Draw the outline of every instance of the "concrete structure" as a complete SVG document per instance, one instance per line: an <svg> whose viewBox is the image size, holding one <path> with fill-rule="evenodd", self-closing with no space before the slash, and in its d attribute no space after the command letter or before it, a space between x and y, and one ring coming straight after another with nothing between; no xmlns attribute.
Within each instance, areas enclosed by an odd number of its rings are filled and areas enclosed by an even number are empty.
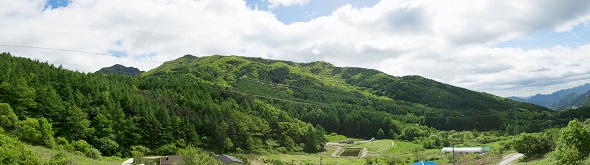
<svg viewBox="0 0 590 165"><path fill-rule="evenodd" d="M453 149L455 154L463 154L472 153L476 153L480 154L485 152L483 151L485 151L483 147L455 147L454 149L451 147L445 147L442 149L442 153L453 153Z"/></svg>

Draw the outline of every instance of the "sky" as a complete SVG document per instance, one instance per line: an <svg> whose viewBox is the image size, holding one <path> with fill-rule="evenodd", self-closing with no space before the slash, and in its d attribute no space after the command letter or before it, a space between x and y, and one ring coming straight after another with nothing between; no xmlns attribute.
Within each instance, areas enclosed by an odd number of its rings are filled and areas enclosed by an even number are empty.
<svg viewBox="0 0 590 165"><path fill-rule="evenodd" d="M509 1L487 0L447 0L443 1L419 0L126 0L0 0L0 52L9 52L14 55L36 59L83 72L93 72L103 67L119 64L136 67L145 71L187 54L206 56L214 54L248 56L300 62L327 61L337 66L362 67L376 69L395 76L418 75L452 85L505 97L510 96L529 96L538 93L546 93L590 83L590 0L529 0Z"/></svg>

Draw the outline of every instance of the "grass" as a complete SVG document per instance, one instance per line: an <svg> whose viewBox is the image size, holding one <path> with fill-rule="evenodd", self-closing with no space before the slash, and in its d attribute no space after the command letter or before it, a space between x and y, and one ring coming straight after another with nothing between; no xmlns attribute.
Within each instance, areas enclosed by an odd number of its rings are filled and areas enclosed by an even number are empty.
<svg viewBox="0 0 590 165"><path fill-rule="evenodd" d="M84 156L71 153L67 153L70 158L76 163L82 165L111 165L120 164L124 161L127 160L117 157L103 157L99 160L95 160ZM42 162L46 162L50 160L56 153L57 155L57 151L44 147L40 146L36 146L28 145L27 146Z"/></svg>
<svg viewBox="0 0 590 165"><path fill-rule="evenodd" d="M333 133L329 135L325 135L326 139L330 142L333 142L343 140L348 139L347 137L343 135L340 135Z"/></svg>
<svg viewBox="0 0 590 165"><path fill-rule="evenodd" d="M521 157L518 163L519 164L533 165L537 165L556 164L560 164L554 158L553 156L553 152L548 153L543 155L535 156L535 158L531 158L527 160L523 160Z"/></svg>
<svg viewBox="0 0 590 165"><path fill-rule="evenodd" d="M384 152L386 150L392 148L392 143L395 143L397 146L398 144L399 143L393 140L388 140L388 139L386 140L376 140L371 142L357 143L356 143L352 146L358 147L362 147L367 148L368 151L372 153L374 153L380 151ZM402 144L402 146L406 146L404 145Z"/></svg>
<svg viewBox="0 0 590 165"><path fill-rule="evenodd" d="M321 161L323 165L333 165L356 164L364 164L365 160L361 158L348 157L344 158L335 158L331 157L327 154L323 153L318 153L320 154L273 154L267 155L260 157L263 159L279 160L282 162L287 163L291 163L293 162L297 164L320 164L320 160Z"/></svg>
<svg viewBox="0 0 590 165"><path fill-rule="evenodd" d="M297 153L290 153L286 154L276 153L269 153L256 156L256 160L266 160L266 162L256 161L255 165L261 165L272 164L272 161L281 161L282 163L309 164L320 164L320 159L323 164L332 165L351 164L349 165L362 164L366 164L369 159L391 159L410 163L414 160L427 160L434 161L440 164L449 163L451 154L442 154L440 149L423 149L421 144L410 142L384 139L382 140L376 140L372 142L366 142L349 144L344 147L361 148L367 148L368 153L367 158L345 157L336 158L329 156L338 149L335 147L330 147L326 146L327 151L315 154ZM502 152L497 152L499 148L503 147L505 142L492 142L494 143L489 143L477 145L478 146L487 146L492 147L492 153L481 155L474 154L470 155L458 155L456 158L465 163L490 162L499 162L504 154L515 152L510 150ZM544 159L536 162L527 162L527 164L555 164L555 160L548 160ZM332 136L330 141L336 141L344 139L350 139L340 135ZM416 149L420 149L420 152L412 152Z"/></svg>

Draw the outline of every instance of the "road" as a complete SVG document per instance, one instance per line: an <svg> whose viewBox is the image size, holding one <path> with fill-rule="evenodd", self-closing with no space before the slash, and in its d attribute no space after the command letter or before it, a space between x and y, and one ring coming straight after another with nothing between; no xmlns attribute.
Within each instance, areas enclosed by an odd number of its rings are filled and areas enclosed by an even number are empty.
<svg viewBox="0 0 590 165"><path fill-rule="evenodd" d="M524 156L524 154L518 153L514 154L511 155L513 156L508 157L510 158L505 159L498 164L500 165L506 165L513 161L518 159L523 156Z"/></svg>
<svg viewBox="0 0 590 165"><path fill-rule="evenodd" d="M132 165L133 161L133 158L131 158L122 163L122 165Z"/></svg>

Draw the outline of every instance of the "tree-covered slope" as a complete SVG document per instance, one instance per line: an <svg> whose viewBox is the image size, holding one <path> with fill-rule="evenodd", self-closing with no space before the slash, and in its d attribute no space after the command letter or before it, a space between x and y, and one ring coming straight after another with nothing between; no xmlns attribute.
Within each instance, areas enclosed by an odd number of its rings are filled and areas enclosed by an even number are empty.
<svg viewBox="0 0 590 165"><path fill-rule="evenodd" d="M337 67L325 62L298 63L257 58L230 56L220 56L196 57L188 55L176 60L168 62L143 74L147 77L158 77L162 75L182 75L193 76L197 79L215 84L262 99L286 111L291 115L307 122L318 123L325 127L329 131L340 132L345 134L352 129L350 136L367 135L373 135L374 128L383 126L374 126L370 122L383 120L369 119L366 123L362 120L354 120L361 125L368 125L370 129L362 128L358 131L346 124L347 115L354 113L371 113L407 123L420 123L440 129L446 129L469 130L473 129L484 130L497 130L506 128L512 123L513 115L519 115L523 119L537 120L548 119L553 113L546 108L527 103L518 102L484 93L471 91L466 89L452 86L418 76L395 77L376 70L351 67ZM520 129L527 130L535 130L539 128L525 121ZM516 112L508 111L515 108L519 108Z"/></svg>
<svg viewBox="0 0 590 165"><path fill-rule="evenodd" d="M134 67L127 67L119 64L115 64L115 65L108 67L101 68L101 69L97 71L97 73L112 74L117 74L130 75L132 76L137 75L142 73L144 72Z"/></svg>
<svg viewBox="0 0 590 165"><path fill-rule="evenodd" d="M590 84L586 84L572 88L559 90L550 94L538 94L529 98L508 97L511 99L530 103L547 107L556 110L562 110L567 108L571 106L571 102L578 96L584 94L590 90Z"/></svg>
<svg viewBox="0 0 590 165"><path fill-rule="evenodd" d="M3 118L0 131L32 144L53 147L57 143L89 144L100 151L103 155L117 155L130 156L131 150L145 148L153 154L162 155L174 154L177 149L192 146L198 146L219 153L242 151L256 151L267 150L321 152L325 140L323 127L309 124L290 116L285 112L273 105L248 96L226 91L222 87L199 80L192 76L163 75L156 77L134 77L122 75L95 73L90 74L71 71L45 63L24 58L15 57L3 52L0 56L0 104L2 109L0 116L7 115L10 122L15 124L6 125Z"/></svg>
<svg viewBox="0 0 590 165"><path fill-rule="evenodd" d="M582 107L586 106L590 106L590 91L580 95L573 93L563 98L559 101L553 104L552 108L559 111L569 109L573 109Z"/></svg>

